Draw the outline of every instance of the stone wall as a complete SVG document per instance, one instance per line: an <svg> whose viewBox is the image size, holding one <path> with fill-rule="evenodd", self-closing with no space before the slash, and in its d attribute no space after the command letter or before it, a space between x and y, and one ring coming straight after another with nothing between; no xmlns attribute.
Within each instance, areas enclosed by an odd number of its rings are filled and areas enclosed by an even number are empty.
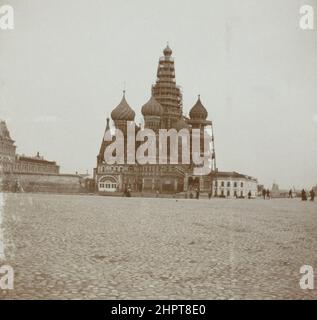
<svg viewBox="0 0 317 320"><path fill-rule="evenodd" d="M5 174L1 174L1 186L0 186L3 191L34 192L66 193L77 193L86 192L84 179L77 175L59 174L41 174L19 173L13 173L9 174L3 173Z"/></svg>

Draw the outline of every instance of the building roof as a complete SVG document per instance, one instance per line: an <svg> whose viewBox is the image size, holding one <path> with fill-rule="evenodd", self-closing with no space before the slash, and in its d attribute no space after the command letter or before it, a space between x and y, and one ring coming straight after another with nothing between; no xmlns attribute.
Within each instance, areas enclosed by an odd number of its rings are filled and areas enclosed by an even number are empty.
<svg viewBox="0 0 317 320"><path fill-rule="evenodd" d="M143 106L141 111L143 116L160 116L162 115L164 111L163 108L159 102L155 99L153 95L152 95L149 101L145 104Z"/></svg>
<svg viewBox="0 0 317 320"><path fill-rule="evenodd" d="M219 171L215 172L212 172L212 175L218 178L239 178L251 180L257 180L256 178L243 174L241 174L237 172L224 172Z"/></svg>
<svg viewBox="0 0 317 320"><path fill-rule="evenodd" d="M115 121L120 120L133 121L135 117L135 113L134 111L129 105L126 100L125 95L125 91L123 94L123 97L121 101L117 107L113 110L111 114L111 118Z"/></svg>
<svg viewBox="0 0 317 320"><path fill-rule="evenodd" d="M41 157L30 157L22 155L23 156L17 156L17 160L20 161L28 162L33 163L39 164L52 165L56 165L56 162L54 161L50 161L46 160Z"/></svg>
<svg viewBox="0 0 317 320"><path fill-rule="evenodd" d="M191 119L199 119L206 120L208 116L208 113L206 109L203 105L200 99L200 94L196 103L192 108L189 113Z"/></svg>
<svg viewBox="0 0 317 320"><path fill-rule="evenodd" d="M4 139L12 141L11 136L10 138L10 133L8 129L5 121L0 121L0 138L3 139Z"/></svg>
<svg viewBox="0 0 317 320"><path fill-rule="evenodd" d="M164 55L165 56L170 57L172 54L172 50L169 46L168 43L166 47L163 51Z"/></svg>

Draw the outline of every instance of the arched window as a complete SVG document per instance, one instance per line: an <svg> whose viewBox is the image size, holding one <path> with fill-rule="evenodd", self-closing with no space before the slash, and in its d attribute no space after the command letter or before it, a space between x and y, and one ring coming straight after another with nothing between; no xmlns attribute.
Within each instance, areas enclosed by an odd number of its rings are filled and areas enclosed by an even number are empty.
<svg viewBox="0 0 317 320"><path fill-rule="evenodd" d="M116 179L110 176L109 177L105 177L100 180L98 186L98 190L101 192L116 192L117 190L118 185Z"/></svg>

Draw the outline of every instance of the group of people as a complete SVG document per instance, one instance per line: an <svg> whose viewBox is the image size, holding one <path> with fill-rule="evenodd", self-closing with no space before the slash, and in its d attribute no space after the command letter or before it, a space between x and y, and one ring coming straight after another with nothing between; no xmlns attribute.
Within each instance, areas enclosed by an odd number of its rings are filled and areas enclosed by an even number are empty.
<svg viewBox="0 0 317 320"><path fill-rule="evenodd" d="M263 199L271 199L271 194L269 189L263 189L262 192Z"/></svg>
<svg viewBox="0 0 317 320"><path fill-rule="evenodd" d="M310 192L307 192L303 189L301 192L301 197L302 201L307 201L309 196L310 196L310 201L314 201L315 195L315 193L313 189L312 188ZM271 194L269 189L263 189L262 191L262 195L264 199L271 199ZM294 196L294 191L289 189L288 198L293 198Z"/></svg>
<svg viewBox="0 0 317 320"><path fill-rule="evenodd" d="M307 201L308 198L307 193L304 189L301 192L301 197L302 201ZM309 193L310 197L310 201L314 201L315 195L315 193L313 189L311 189L311 191Z"/></svg>
<svg viewBox="0 0 317 320"><path fill-rule="evenodd" d="M196 198L194 199L199 199L200 195L200 191L197 187L194 191L194 193L192 192L189 193L189 198L191 199ZM262 192L263 199L271 199L271 193L269 189L263 189ZM308 192L307 192L303 189L301 192L301 197L302 201L307 201L308 199ZM131 187L130 189L129 187L125 189L124 194L125 197L131 197ZM315 195L315 193L313 189L312 188L310 192L309 191L310 201L314 201ZM293 198L293 191L291 190L290 189L288 198ZM160 193L159 190L156 190L156 197L159 197ZM212 194L211 190L208 194L208 198L211 199L212 195ZM248 196L249 199L251 199L252 193L251 195L251 191L249 191ZM187 198L187 192L184 197ZM18 182L17 184L17 189L18 187Z"/></svg>
<svg viewBox="0 0 317 320"><path fill-rule="evenodd" d="M308 196L310 196L310 201L314 201L315 195L315 193L313 189L312 188L310 192L306 192L305 189L302 189L301 194L301 199L302 201L306 201L308 200ZM293 198L293 192L291 189L289 192L289 198Z"/></svg>

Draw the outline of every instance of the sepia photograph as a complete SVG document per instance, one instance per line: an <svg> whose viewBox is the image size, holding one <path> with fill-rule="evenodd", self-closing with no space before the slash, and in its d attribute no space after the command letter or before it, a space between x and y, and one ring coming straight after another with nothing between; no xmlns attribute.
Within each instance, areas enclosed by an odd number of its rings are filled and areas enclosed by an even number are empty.
<svg viewBox="0 0 317 320"><path fill-rule="evenodd" d="M0 300L95 300L112 301L105 311L110 316L123 317L207 316L210 300L317 300L317 284L314 275L317 265L317 63L317 0L216 1L212 0L134 0L0 0ZM150 309L146 301L155 301Z"/></svg>

